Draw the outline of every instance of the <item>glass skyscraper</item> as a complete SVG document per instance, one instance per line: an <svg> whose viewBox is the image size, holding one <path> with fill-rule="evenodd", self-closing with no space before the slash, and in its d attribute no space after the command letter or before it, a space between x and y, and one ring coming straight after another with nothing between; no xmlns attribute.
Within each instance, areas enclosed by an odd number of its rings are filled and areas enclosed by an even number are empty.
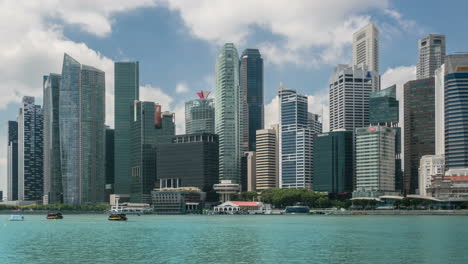
<svg viewBox="0 0 468 264"><path fill-rule="evenodd" d="M116 62L114 65L114 94L114 111L115 133L115 176L114 191L118 194L130 194L131 179L130 154L130 131L133 118L131 117L132 105L135 100L139 100L139 62Z"/></svg>
<svg viewBox="0 0 468 264"><path fill-rule="evenodd" d="M244 105L242 102L243 95L240 88L239 81L239 60L238 53L235 47L232 43L228 43L223 46L217 57L216 64L216 77L215 112L215 132L219 137L219 176L220 180L230 180L234 183L240 183L241 169L241 143L243 139L242 131L242 117Z"/></svg>
<svg viewBox="0 0 468 264"><path fill-rule="evenodd" d="M61 75L51 73L50 75L44 76L43 91L44 125L44 194L45 198L43 202L52 204L59 203L63 203L62 177L61 172L60 145L59 116L59 100Z"/></svg>
<svg viewBox="0 0 468 264"><path fill-rule="evenodd" d="M106 176L105 185L105 191L106 195L105 199L107 203L110 197L109 196L114 193L114 179L115 175L114 172L115 166L115 162L114 140L115 130L110 128L111 127L106 126L105 137L105 172Z"/></svg>
<svg viewBox="0 0 468 264"><path fill-rule="evenodd" d="M185 103L185 128L186 134L207 133L214 134L214 128L215 109L213 99L208 99L209 92L205 91L196 94L198 94L200 98L198 99L191 100Z"/></svg>
<svg viewBox="0 0 468 264"><path fill-rule="evenodd" d="M285 88L284 86L280 86L279 90L280 110L280 131L279 139L280 165L279 172L280 188L312 188L312 173L313 147L312 143L313 137L313 133L309 126L307 97L299 94L294 90Z"/></svg>
<svg viewBox="0 0 468 264"><path fill-rule="evenodd" d="M59 116L61 160L63 195L64 203L71 204L81 204L98 203L104 201L105 170L105 128L104 124L105 116L105 73L93 67L81 64L70 56L65 53L62 71L62 77L60 85Z"/></svg>
<svg viewBox="0 0 468 264"><path fill-rule="evenodd" d="M35 104L34 97L24 96L22 102L22 106L19 111L17 122L18 122L18 200L25 201L33 201L42 200L43 196L43 117L43 111L41 106Z"/></svg>
<svg viewBox="0 0 468 264"><path fill-rule="evenodd" d="M263 59L258 49L247 49L243 51L240 60L240 84L243 95L243 125L244 123L243 132L243 138L244 150L245 148L245 142L248 142L248 151L256 151L256 131L264 128L264 107L263 84Z"/></svg>
<svg viewBox="0 0 468 264"><path fill-rule="evenodd" d="M8 138L7 161L7 201L14 201L18 200L18 123L15 121L8 121Z"/></svg>

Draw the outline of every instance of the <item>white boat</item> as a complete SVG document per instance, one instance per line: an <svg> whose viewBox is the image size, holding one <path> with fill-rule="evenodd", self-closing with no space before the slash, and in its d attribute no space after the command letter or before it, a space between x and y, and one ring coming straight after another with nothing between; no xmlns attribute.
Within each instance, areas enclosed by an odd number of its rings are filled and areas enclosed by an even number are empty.
<svg viewBox="0 0 468 264"><path fill-rule="evenodd" d="M9 219L9 221L24 221L24 216L18 215L11 215Z"/></svg>

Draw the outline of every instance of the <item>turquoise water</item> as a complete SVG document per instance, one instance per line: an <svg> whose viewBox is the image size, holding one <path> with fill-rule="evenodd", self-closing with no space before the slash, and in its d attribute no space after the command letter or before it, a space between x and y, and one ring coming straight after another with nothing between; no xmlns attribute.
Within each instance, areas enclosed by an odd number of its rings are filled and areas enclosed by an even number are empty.
<svg viewBox="0 0 468 264"><path fill-rule="evenodd" d="M64 220L46 220L44 216L25 215L25 222L8 222L8 215L0 215L0 263L186 263L452 263L468 263L468 217L458 216L248 216L129 216L128 222L108 222L105 215L64 215Z"/></svg>

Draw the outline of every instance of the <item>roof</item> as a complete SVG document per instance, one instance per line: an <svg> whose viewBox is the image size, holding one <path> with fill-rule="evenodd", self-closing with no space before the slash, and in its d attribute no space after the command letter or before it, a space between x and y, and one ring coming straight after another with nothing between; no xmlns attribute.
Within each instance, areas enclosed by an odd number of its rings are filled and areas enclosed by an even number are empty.
<svg viewBox="0 0 468 264"><path fill-rule="evenodd" d="M452 181L468 181L468 176L447 176L445 177L444 178L444 179L448 179Z"/></svg>
<svg viewBox="0 0 468 264"><path fill-rule="evenodd" d="M232 203L239 206L249 206L254 207L259 206L259 202L255 202L241 201L229 201Z"/></svg>

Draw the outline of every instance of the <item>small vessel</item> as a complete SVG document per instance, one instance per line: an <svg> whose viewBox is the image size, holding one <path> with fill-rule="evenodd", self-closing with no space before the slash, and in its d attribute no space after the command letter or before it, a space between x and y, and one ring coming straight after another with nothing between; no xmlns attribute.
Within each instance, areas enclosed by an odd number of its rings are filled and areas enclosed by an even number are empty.
<svg viewBox="0 0 468 264"><path fill-rule="evenodd" d="M126 221L127 219L126 214L120 213L116 214L111 214L108 218L108 220L113 221Z"/></svg>
<svg viewBox="0 0 468 264"><path fill-rule="evenodd" d="M60 213L48 213L47 218L48 219L50 220L55 219L63 219L63 215Z"/></svg>
<svg viewBox="0 0 468 264"><path fill-rule="evenodd" d="M310 214L310 208L307 206L287 206L285 209L284 214Z"/></svg>
<svg viewBox="0 0 468 264"><path fill-rule="evenodd" d="M24 221L24 216L20 215L11 215L9 219L9 221Z"/></svg>

